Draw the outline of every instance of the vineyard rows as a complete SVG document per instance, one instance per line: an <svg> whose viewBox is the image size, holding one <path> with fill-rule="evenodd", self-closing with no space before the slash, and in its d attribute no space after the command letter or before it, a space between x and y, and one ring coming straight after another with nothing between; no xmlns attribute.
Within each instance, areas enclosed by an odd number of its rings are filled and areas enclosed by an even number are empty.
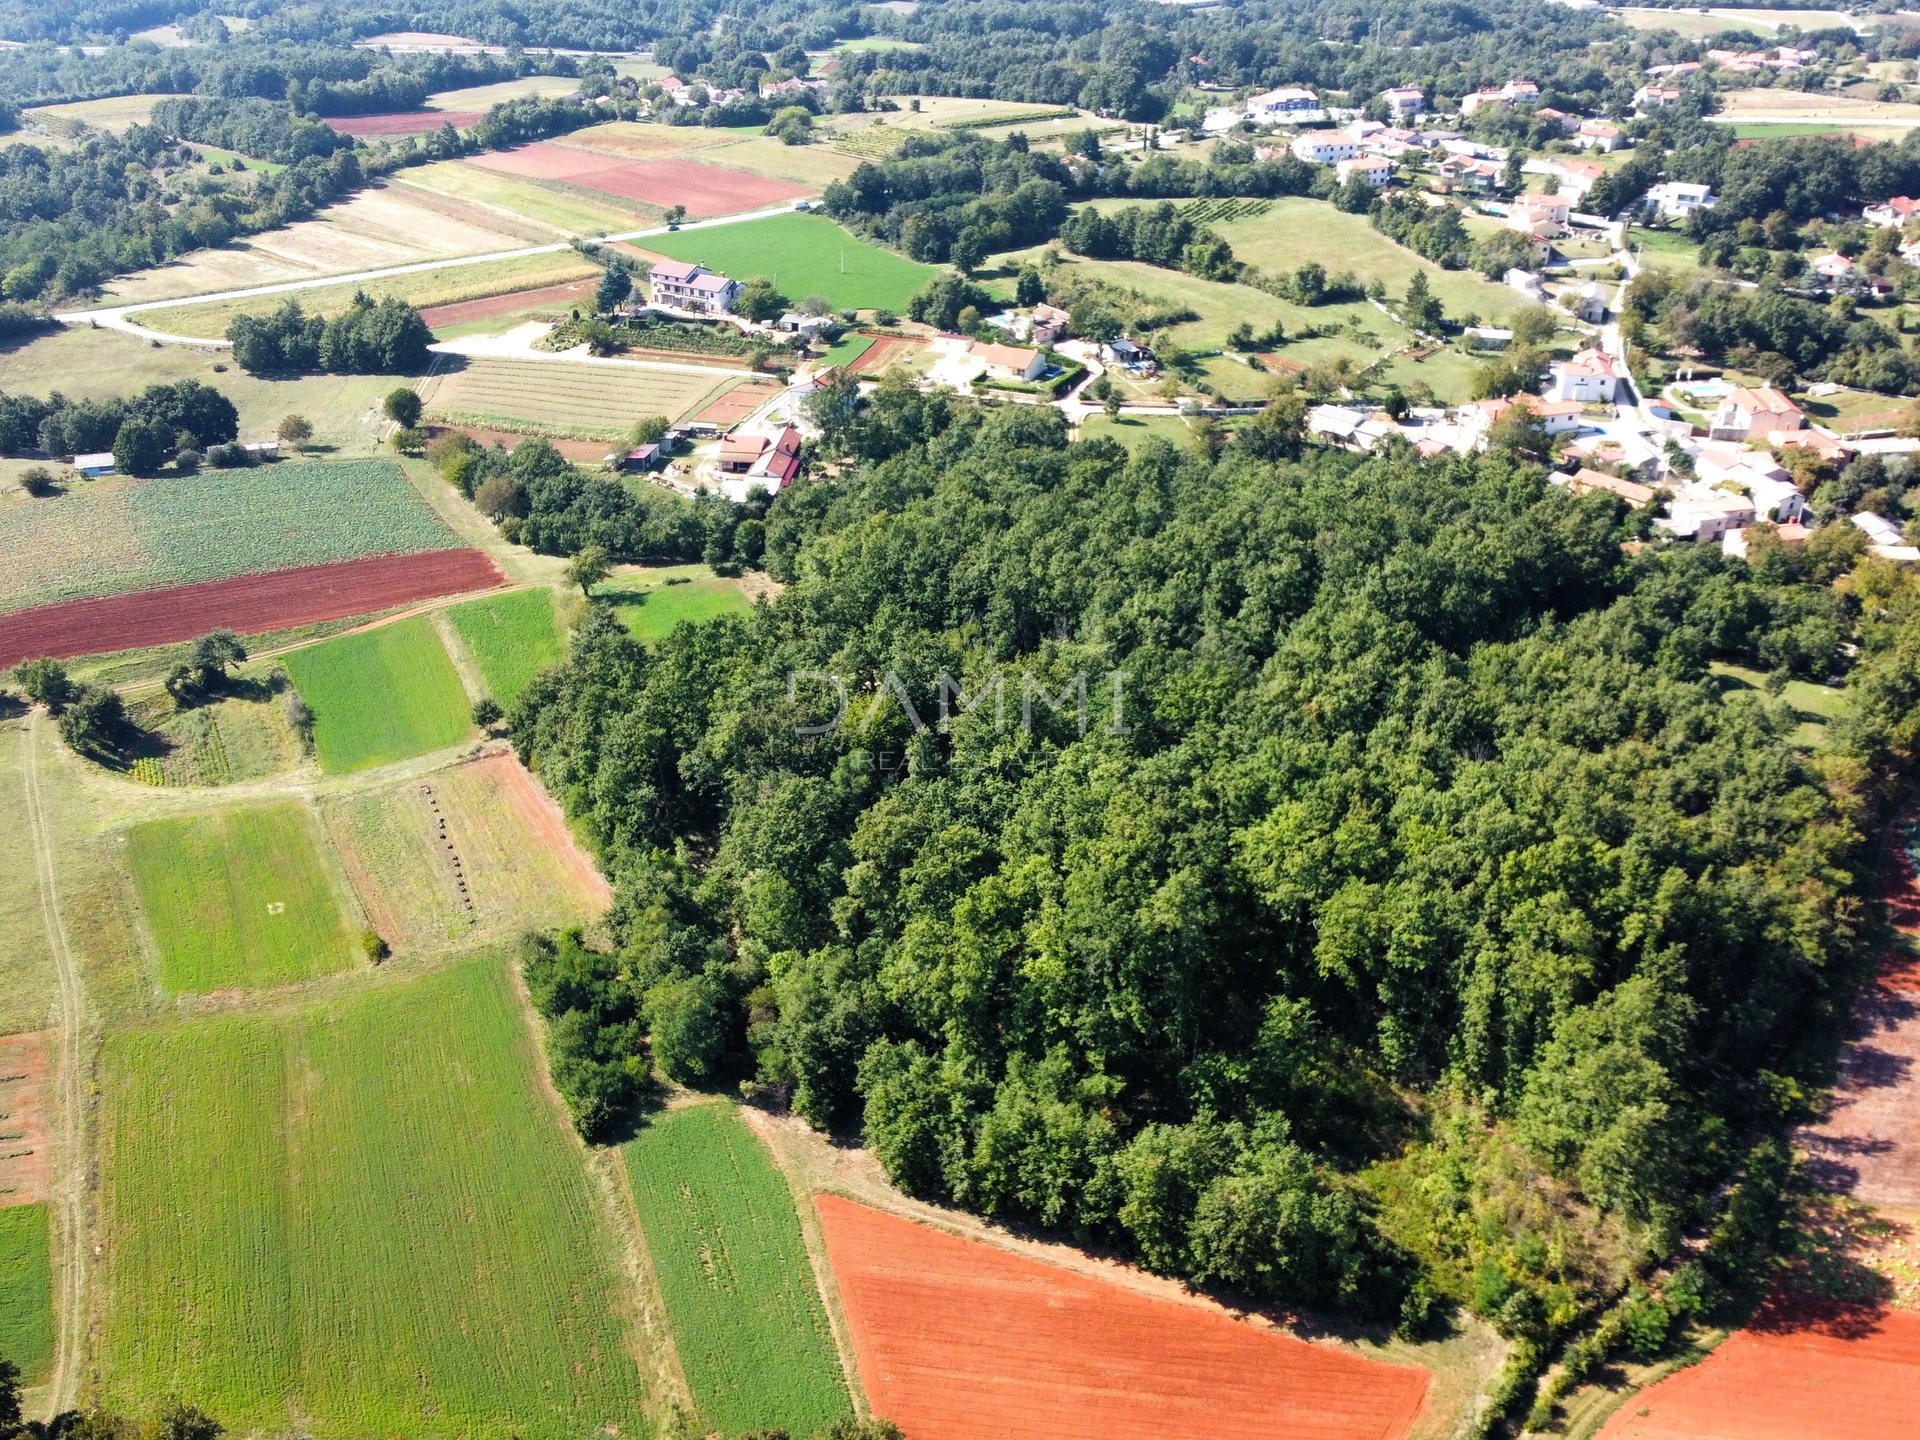
<svg viewBox="0 0 1920 1440"><path fill-rule="evenodd" d="M1271 199L1255 198L1214 198L1196 200L1180 207L1178 212L1184 217L1203 224L1216 224L1263 216L1272 208Z"/></svg>

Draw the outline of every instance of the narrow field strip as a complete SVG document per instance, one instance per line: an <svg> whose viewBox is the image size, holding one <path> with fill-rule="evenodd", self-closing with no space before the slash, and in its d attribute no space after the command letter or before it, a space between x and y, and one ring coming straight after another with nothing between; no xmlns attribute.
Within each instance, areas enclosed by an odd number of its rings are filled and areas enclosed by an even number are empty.
<svg viewBox="0 0 1920 1440"><path fill-rule="evenodd" d="M773 1427L808 1435L851 1413L849 1397L787 1185L760 1142L726 1103L688 1105L657 1116L623 1149L640 1220L683 1368L703 1427L729 1433Z"/></svg>
<svg viewBox="0 0 1920 1440"><path fill-rule="evenodd" d="M484 170L524 179L556 181L661 208L682 205L696 217L731 214L813 194L817 187L681 160L624 160L547 142L537 142L514 150L490 152L460 163Z"/></svg>
<svg viewBox="0 0 1920 1440"><path fill-rule="evenodd" d="M53 1362L54 1339L48 1205L42 1202L0 1208L0 1355L19 1365L25 1384L36 1384L44 1379Z"/></svg>
<svg viewBox="0 0 1920 1440"><path fill-rule="evenodd" d="M1108 1440L1397 1440L1407 1434L1421 1408L1430 1378L1424 1369L1382 1364L1254 1327L1212 1307L1160 1299L892 1216L832 1195L820 1195L816 1204L870 1404L916 1440L1048 1440L1061 1435L1099 1435Z"/></svg>
<svg viewBox="0 0 1920 1440"><path fill-rule="evenodd" d="M103 1402L137 1412L156 1395L188 1395L238 1433L545 1440L649 1434L612 1242L602 1231L580 1155L536 1083L538 1059L501 962L487 958L397 986L380 986L297 1011L222 1016L111 1034L101 1061L106 1150L101 1198L105 1290L98 1350Z"/></svg>
<svg viewBox="0 0 1920 1440"><path fill-rule="evenodd" d="M372 613L417 601L493 588L505 582L499 568L481 550L448 549L312 566L115 597L44 606L9 614L0 625L0 669L39 655L62 659L179 642L222 628L254 634Z"/></svg>

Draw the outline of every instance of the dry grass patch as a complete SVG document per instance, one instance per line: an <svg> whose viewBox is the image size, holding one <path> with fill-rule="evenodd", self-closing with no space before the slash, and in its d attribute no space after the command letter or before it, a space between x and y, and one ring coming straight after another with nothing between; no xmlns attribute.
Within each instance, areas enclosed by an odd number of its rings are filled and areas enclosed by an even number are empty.
<svg viewBox="0 0 1920 1440"><path fill-rule="evenodd" d="M723 387L739 383L711 372L560 360L472 359L464 368L433 378L421 390L431 418L458 425L527 430L572 438L615 440L625 434L639 416L662 414L674 419L694 411Z"/></svg>

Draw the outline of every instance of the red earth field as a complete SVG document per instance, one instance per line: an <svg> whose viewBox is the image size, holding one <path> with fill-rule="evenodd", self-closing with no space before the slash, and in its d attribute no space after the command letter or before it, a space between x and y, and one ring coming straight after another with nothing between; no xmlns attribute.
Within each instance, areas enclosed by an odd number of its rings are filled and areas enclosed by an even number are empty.
<svg viewBox="0 0 1920 1440"><path fill-rule="evenodd" d="M848 373L856 375L880 375L894 363L912 353L922 342L898 337L881 336L865 351L846 367Z"/></svg>
<svg viewBox="0 0 1920 1440"><path fill-rule="evenodd" d="M762 386L740 386L706 405L692 419L725 427L744 419L773 397L773 392Z"/></svg>
<svg viewBox="0 0 1920 1440"><path fill-rule="evenodd" d="M500 784L504 798L533 835L551 852L562 859L582 894L604 913L613 903L613 890L590 856L577 841L557 803L511 751L473 761L472 772L489 775Z"/></svg>
<svg viewBox="0 0 1920 1440"><path fill-rule="evenodd" d="M51 1171L51 1151L46 1120L46 1083L49 1059L46 1033L27 1033L0 1038L0 1207L33 1203L48 1198Z"/></svg>
<svg viewBox="0 0 1920 1440"><path fill-rule="evenodd" d="M120 596L50 605L8 614L0 622L0 669L34 657L66 658L184 641L218 628L254 633L365 614L424 599L494 588L505 578L491 559L476 549L453 549L411 554L381 556Z"/></svg>
<svg viewBox="0 0 1920 1440"><path fill-rule="evenodd" d="M1052 1440L1063 1435L1136 1440L1391 1440L1407 1434L1423 1404L1430 1377L1423 1369L1387 1365L1255 1327L1206 1302L1164 1299L954 1236L823 1193L815 1200L864 1385L875 1412L894 1420L910 1440Z"/></svg>
<svg viewBox="0 0 1920 1440"><path fill-rule="evenodd" d="M1752 1326L1735 1334L1700 1364L1680 1371L1630 1399L1600 1432L1600 1440L1909 1440L1920 1431L1920 1315L1827 1307L1811 1313L1804 1306L1790 1313L1763 1311Z"/></svg>
<svg viewBox="0 0 1920 1440"><path fill-rule="evenodd" d="M560 181L666 209L681 204L695 217L738 213L814 194L810 187L718 167L678 160L627 161L543 141L508 151L493 152L471 158L466 163L518 177Z"/></svg>
<svg viewBox="0 0 1920 1440"><path fill-rule="evenodd" d="M483 118L483 112L419 111L366 116L329 118L325 122L337 132L356 137L376 137L424 133L439 129L444 123L459 128L473 125Z"/></svg>
<svg viewBox="0 0 1920 1440"><path fill-rule="evenodd" d="M594 293L597 281L581 280L459 302L424 309L420 313L429 328L439 328L507 314L543 305L565 303Z"/></svg>

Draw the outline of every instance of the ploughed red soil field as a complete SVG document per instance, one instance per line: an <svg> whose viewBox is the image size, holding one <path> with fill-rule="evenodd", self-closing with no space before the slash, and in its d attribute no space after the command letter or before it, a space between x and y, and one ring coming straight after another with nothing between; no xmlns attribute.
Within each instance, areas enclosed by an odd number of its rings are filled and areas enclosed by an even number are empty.
<svg viewBox="0 0 1920 1440"><path fill-rule="evenodd" d="M0 617L0 669L34 657L66 658L185 641L219 628L255 633L366 614L416 601L500 586L506 578L488 556L472 548L366 558L127 595L38 607Z"/></svg>
<svg viewBox="0 0 1920 1440"><path fill-rule="evenodd" d="M418 111L365 116L327 118L326 123L337 132L356 137L375 137L424 133L436 130L446 123L461 128L475 124L483 118L483 112Z"/></svg>
<svg viewBox="0 0 1920 1440"><path fill-rule="evenodd" d="M876 339L874 344L846 367L847 373L855 375L881 374L897 360L903 359L920 345L920 341L895 337L883 336Z"/></svg>
<svg viewBox="0 0 1920 1440"><path fill-rule="evenodd" d="M48 1071L48 1034L41 1032L0 1037L0 1115L5 1117L5 1138L0 1140L0 1207L33 1203L48 1198L51 1171L51 1149L46 1121L46 1083Z"/></svg>
<svg viewBox="0 0 1920 1440"><path fill-rule="evenodd" d="M811 195L814 188L724 168L678 160L627 161L547 142L538 142L512 150L493 152L470 158L466 163L519 177L561 181L666 209L681 204L695 217L737 213Z"/></svg>
<svg viewBox="0 0 1920 1440"><path fill-rule="evenodd" d="M1386 1365L1254 1327L1205 1302L1164 1299L954 1236L824 1193L815 1199L865 1388L875 1412L894 1420L910 1440L1052 1440L1063 1435L1138 1440L1395 1440L1409 1431L1421 1408L1430 1378L1421 1368Z"/></svg>
<svg viewBox="0 0 1920 1440"><path fill-rule="evenodd" d="M425 308L419 313L429 328L439 328L512 313L537 306L563 303L593 294L598 283L593 280L581 280Z"/></svg>
<svg viewBox="0 0 1920 1440"><path fill-rule="evenodd" d="M1790 1309L1765 1308L1749 1328L1736 1333L1700 1364L1677 1372L1627 1401L1600 1432L1601 1440L1897 1440L1920 1435L1920 1314L1800 1304Z"/></svg>

